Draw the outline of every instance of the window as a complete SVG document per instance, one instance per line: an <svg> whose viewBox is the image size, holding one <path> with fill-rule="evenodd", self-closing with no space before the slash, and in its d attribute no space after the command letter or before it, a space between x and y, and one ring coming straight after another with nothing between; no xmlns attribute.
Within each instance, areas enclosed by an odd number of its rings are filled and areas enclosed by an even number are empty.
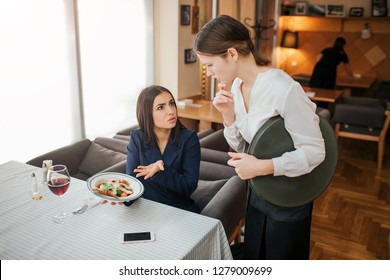
<svg viewBox="0 0 390 280"><path fill-rule="evenodd" d="M68 45L66 39L66 25L63 1L41 0L15 0L13 1L3 1L0 6L0 33L2 37L0 47L0 102L1 106L0 117L1 142L0 149L0 163L10 160L26 161L30 158L71 142L74 135L72 124L72 99L70 88Z"/></svg>
<svg viewBox="0 0 390 280"><path fill-rule="evenodd" d="M146 85L150 85L153 81L152 61L153 57L153 48L151 23L152 13L151 8L146 5L150 1L138 0L99 0L83 0L78 2L81 63L83 87L84 113L85 120L86 138L93 139L98 136L109 135L137 123L135 111L137 96Z"/></svg>
<svg viewBox="0 0 390 280"><path fill-rule="evenodd" d="M38 0L13 0L0 3L0 32L2 39L0 46L0 129L2 136L0 148L0 164L8 160L26 161L31 158L81 139L83 133L88 138L93 139L98 136L110 136L115 132L136 123L135 112L135 103L141 89L153 82L153 33L152 0L90 0L68 1ZM77 53L75 45L75 30L74 3L78 3L78 23L80 38L80 56L82 89L82 99L77 82ZM83 124L83 114L86 132L82 132ZM80 98L82 100L83 110L80 109Z"/></svg>

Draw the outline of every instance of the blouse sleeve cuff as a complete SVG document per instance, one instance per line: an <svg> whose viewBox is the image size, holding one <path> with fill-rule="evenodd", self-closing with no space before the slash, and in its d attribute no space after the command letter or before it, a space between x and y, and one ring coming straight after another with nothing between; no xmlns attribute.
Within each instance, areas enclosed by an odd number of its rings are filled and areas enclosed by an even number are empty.
<svg viewBox="0 0 390 280"><path fill-rule="evenodd" d="M224 134L231 137L236 137L236 131L235 122L233 122L230 126L226 126L224 122L223 124L225 129L224 130Z"/></svg>
<svg viewBox="0 0 390 280"><path fill-rule="evenodd" d="M235 121L229 126L227 126L224 121L223 124L226 129L232 129L230 130L235 129Z"/></svg>
<svg viewBox="0 0 390 280"><path fill-rule="evenodd" d="M283 161L281 157L277 157L279 158L274 158L272 159L274 167L274 176L280 176L284 175L283 165L282 161Z"/></svg>

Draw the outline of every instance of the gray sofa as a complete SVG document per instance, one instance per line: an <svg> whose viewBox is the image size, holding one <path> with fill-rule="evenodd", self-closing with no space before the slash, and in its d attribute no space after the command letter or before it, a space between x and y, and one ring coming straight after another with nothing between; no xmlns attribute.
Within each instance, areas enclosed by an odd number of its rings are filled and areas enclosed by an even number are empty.
<svg viewBox="0 0 390 280"><path fill-rule="evenodd" d="M53 160L53 164L63 164L67 166L71 176L83 180L85 180L96 173L104 171L109 171L111 167L119 163L127 161L127 142L122 140L110 138L99 137L92 141L85 139L44 154L30 160L26 162L28 164L41 167L43 160L49 159Z"/></svg>

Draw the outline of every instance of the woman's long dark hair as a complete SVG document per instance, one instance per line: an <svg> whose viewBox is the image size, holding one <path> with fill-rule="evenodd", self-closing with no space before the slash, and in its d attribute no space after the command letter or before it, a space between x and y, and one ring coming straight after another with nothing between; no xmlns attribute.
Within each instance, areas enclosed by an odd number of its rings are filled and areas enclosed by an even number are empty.
<svg viewBox="0 0 390 280"><path fill-rule="evenodd" d="M222 15L208 22L200 31L196 36L193 48L194 51L202 55L215 55L225 57L229 48L235 48L237 52L245 56L249 55L251 52L258 66L263 66L267 65L271 62L265 56L254 47L249 31L242 23L231 17L226 15Z"/></svg>
<svg viewBox="0 0 390 280"><path fill-rule="evenodd" d="M144 142L148 145L157 144L157 138L154 132L153 109L153 104L156 97L162 93L166 92L170 94L175 103L176 112L177 114L177 109L175 100L171 92L167 89L161 86L156 85L152 85L142 90L138 98L137 103L136 112L137 110L137 118L140 128L144 133ZM179 144L180 130L185 127L181 123L178 118L175 127L173 128L174 132L174 138L173 143L175 147Z"/></svg>

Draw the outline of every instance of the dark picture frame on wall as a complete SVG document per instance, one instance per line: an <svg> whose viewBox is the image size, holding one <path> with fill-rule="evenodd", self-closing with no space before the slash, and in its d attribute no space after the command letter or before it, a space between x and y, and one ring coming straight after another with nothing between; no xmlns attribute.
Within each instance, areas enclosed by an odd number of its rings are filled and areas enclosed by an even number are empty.
<svg viewBox="0 0 390 280"><path fill-rule="evenodd" d="M372 11L371 13L372 17L386 17L387 15L387 0L372 0Z"/></svg>
<svg viewBox="0 0 390 280"><path fill-rule="evenodd" d="M296 2L295 3L295 15L307 15L307 13L308 3L305 1L298 1Z"/></svg>
<svg viewBox="0 0 390 280"><path fill-rule="evenodd" d="M363 15L364 8L362 7L351 7L349 11L349 17L362 17Z"/></svg>
<svg viewBox="0 0 390 280"><path fill-rule="evenodd" d="M183 25L190 25L191 13L191 6L189 5L181 5L180 8L180 24Z"/></svg>
<svg viewBox="0 0 390 280"><path fill-rule="evenodd" d="M194 49L185 49L185 56L184 58L185 64L194 63L196 62L196 55L194 51L192 50Z"/></svg>

